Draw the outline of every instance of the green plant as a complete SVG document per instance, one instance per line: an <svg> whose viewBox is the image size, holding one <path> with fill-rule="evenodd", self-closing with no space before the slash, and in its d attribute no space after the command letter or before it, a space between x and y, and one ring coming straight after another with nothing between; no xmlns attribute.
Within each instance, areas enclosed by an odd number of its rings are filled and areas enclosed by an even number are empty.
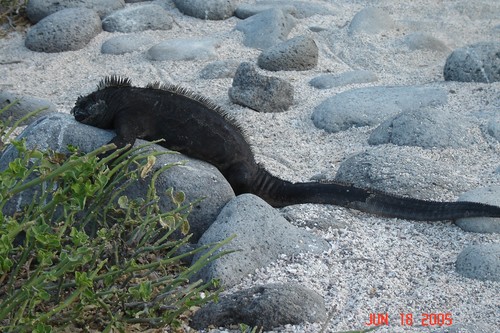
<svg viewBox="0 0 500 333"><path fill-rule="evenodd" d="M108 332L114 329L124 332L128 324L141 324L153 327L168 325L178 326L182 317L191 309L217 297L217 291L208 291L217 286L217 281L191 281L193 275L209 262L227 253L223 252L214 255L228 240L186 252L180 250L189 242L189 235L174 240L171 235L178 230L185 232L189 229L187 219L191 205L186 203L183 192L166 191L177 208L163 213L158 206L159 197L154 186L157 175L175 165L167 165L151 175L149 190L145 198L130 199L122 193L133 182L150 174L158 153L143 153L143 149L119 150L102 159L97 156L114 148L111 144L87 154L80 154L75 147L69 147L69 156L52 151L28 150L24 141L12 141L18 155L0 174L0 332L50 332L68 325L78 328L95 329ZM7 203L25 193L33 193L33 202L14 214L3 213ZM184 267L182 260L202 251L206 252L192 266ZM0 121L0 142L5 142L6 126Z"/></svg>

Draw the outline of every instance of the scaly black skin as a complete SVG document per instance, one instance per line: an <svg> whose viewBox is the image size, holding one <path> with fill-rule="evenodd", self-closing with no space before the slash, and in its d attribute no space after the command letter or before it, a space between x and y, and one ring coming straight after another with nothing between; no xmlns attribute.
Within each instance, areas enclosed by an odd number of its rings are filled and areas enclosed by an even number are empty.
<svg viewBox="0 0 500 333"><path fill-rule="evenodd" d="M131 86L130 80L114 76L107 78L100 83L97 90L89 95L78 99L72 113L77 121L104 129L114 129L117 135L110 141L120 147L134 143L136 138L144 139L150 141L165 139L159 144L165 147L207 162L217 167L230 184L236 194L253 193L275 207L306 203L332 204L356 209L383 216L417 220L446 220L467 217L500 217L500 207L472 202L437 202L402 197L376 190L364 189L341 183L320 183L314 182L292 183L273 176L255 162L253 153L240 128L218 107L206 99L179 87L162 85L155 83L143 88Z"/></svg>

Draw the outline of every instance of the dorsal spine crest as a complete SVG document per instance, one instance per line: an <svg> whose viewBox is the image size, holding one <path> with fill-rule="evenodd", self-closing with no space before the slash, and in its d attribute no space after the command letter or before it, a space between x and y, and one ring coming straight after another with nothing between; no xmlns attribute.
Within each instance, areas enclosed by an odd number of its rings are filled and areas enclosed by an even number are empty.
<svg viewBox="0 0 500 333"><path fill-rule="evenodd" d="M188 88L173 84L166 84L156 81L147 84L143 89L152 89L165 91L174 94L183 96L198 102L205 106L208 109L221 115L230 123L235 126L242 135L246 137L246 133L242 127L224 109L208 98L201 95ZM131 79L117 75L112 75L104 78L98 85L97 90L103 90L112 87L133 87Z"/></svg>
<svg viewBox="0 0 500 333"><path fill-rule="evenodd" d="M151 89L160 90L179 95L183 96L198 102L204 105L208 109L218 113L224 117L228 121L238 128L239 131L244 135L246 135L244 131L241 127L224 109L208 98L201 95L188 88L173 84L163 84L158 81L153 82L149 83L144 87L147 89Z"/></svg>
<svg viewBox="0 0 500 333"><path fill-rule="evenodd" d="M130 79L125 77L121 77L117 75L106 76L103 80L101 80L97 87L97 90L101 90L105 89L109 87L132 87L132 84Z"/></svg>

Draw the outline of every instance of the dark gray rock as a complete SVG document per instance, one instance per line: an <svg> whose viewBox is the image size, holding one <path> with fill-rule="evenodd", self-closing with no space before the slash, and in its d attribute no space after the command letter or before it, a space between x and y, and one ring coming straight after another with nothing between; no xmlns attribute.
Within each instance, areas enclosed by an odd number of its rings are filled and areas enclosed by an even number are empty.
<svg viewBox="0 0 500 333"><path fill-rule="evenodd" d="M86 46L90 41L93 38L102 31L100 18L94 10L83 8L71 8L64 9L48 16L41 20L28 31L25 42L26 47L33 51L50 53L77 50Z"/></svg>
<svg viewBox="0 0 500 333"><path fill-rule="evenodd" d="M404 111L415 110L431 105L435 106L447 103L447 90L439 87L427 86L381 86L377 87L372 87L353 89L336 95L327 99L315 108L312 117L313 122L315 126L328 132L337 132L346 130L352 127L369 126L378 124L388 118Z"/></svg>
<svg viewBox="0 0 500 333"><path fill-rule="evenodd" d="M128 7L114 12L107 16L102 21L102 26L105 31L114 32L123 32L127 33L134 32L138 32L148 30L168 30L172 28L173 20L170 14L164 9L161 6L153 4L146 4L144 5Z"/></svg>
<svg viewBox="0 0 500 333"><path fill-rule="evenodd" d="M500 281L500 244L495 243L488 244L472 245L464 249L459 255L456 262L456 271L462 275L469 278L481 280Z"/></svg>
<svg viewBox="0 0 500 333"><path fill-rule="evenodd" d="M444 42L428 34L417 32L418 33L413 33L405 37L403 41L406 46L412 51L417 50L425 50L446 53L450 52L451 50Z"/></svg>
<svg viewBox="0 0 500 333"><path fill-rule="evenodd" d="M104 42L101 47L101 53L106 54L112 54L117 55L129 53L139 50L148 45L154 44L153 39L149 38L145 36L137 35L119 35L111 38Z"/></svg>
<svg viewBox="0 0 500 333"><path fill-rule="evenodd" d="M246 289L226 296L220 297L217 303L211 303L198 310L191 319L190 326L201 330L209 326L222 327L244 323L252 327L260 327L267 331L280 326L289 325L295 325L307 322L322 322L326 320L327 314L323 298L317 293L298 284L269 284Z"/></svg>
<svg viewBox="0 0 500 333"><path fill-rule="evenodd" d="M289 83L276 77L270 77L259 74L254 65L247 63L242 63L238 68L233 81L232 86L229 90L229 96L232 102L248 107L260 112L281 112L287 110L293 103L293 86Z"/></svg>
<svg viewBox="0 0 500 333"><path fill-rule="evenodd" d="M202 69L200 73L200 78L205 79L233 78L236 72L239 65L240 65L240 61L236 60L222 60L220 61L216 61L209 64Z"/></svg>
<svg viewBox="0 0 500 333"><path fill-rule="evenodd" d="M45 17L58 11L69 8L82 7L96 11L99 15L101 19L114 11L122 8L126 5L123 0L31 0L27 2L26 11L29 19L32 23L36 23Z"/></svg>
<svg viewBox="0 0 500 333"><path fill-rule="evenodd" d="M258 64L261 68L272 71L300 71L312 69L317 66L318 60L318 48L313 38L306 36L299 36L270 47L261 53L258 59Z"/></svg>
<svg viewBox="0 0 500 333"><path fill-rule="evenodd" d="M12 124L34 111L41 110L41 111L31 118L21 123L20 125L26 125L40 117L57 111L57 107L50 101L30 96L22 95L7 91L0 91L0 110L4 108L15 101L17 101L17 103L13 105L7 110L0 114L0 120L9 122Z"/></svg>
<svg viewBox="0 0 500 333"><path fill-rule="evenodd" d="M335 87L343 86L351 84L356 84L374 82L378 80L378 78L372 71L364 70L356 70L347 72L336 75L332 74L327 74L319 76L314 78L309 82L311 86L320 89L329 89Z"/></svg>
<svg viewBox="0 0 500 333"><path fill-rule="evenodd" d="M205 281L215 278L219 279L224 287L230 287L240 282L242 278L260 268L267 266L281 255L291 255L306 252L321 254L330 247L327 242L302 229L293 226L282 217L279 212L260 198L250 194L244 194L235 198L226 205L210 228L204 233L198 244L203 245L223 240L234 234L238 236L228 244L222 247L221 250L236 250L238 251L221 257L205 266L198 274L196 279L200 278ZM201 254L194 257L196 261Z"/></svg>
<svg viewBox="0 0 500 333"><path fill-rule="evenodd" d="M488 134L495 138L496 139L500 142L500 115L499 115L495 118L493 118L488 122L487 129Z"/></svg>
<svg viewBox="0 0 500 333"><path fill-rule="evenodd" d="M422 109L406 111L399 114L384 122L373 131L368 140L369 144L373 145L386 144L390 143L402 146L417 146L425 148L443 148L448 147L457 148L468 147L479 142L478 138L472 134L471 129L476 126L470 119L460 115L443 109L428 107Z"/></svg>
<svg viewBox="0 0 500 333"><path fill-rule="evenodd" d="M215 48L217 41L210 39L198 39L194 38L190 39L183 39L173 39L164 41L152 47L148 51L148 57L152 60L158 61L195 60L204 60L216 58L216 53Z"/></svg>
<svg viewBox="0 0 500 333"><path fill-rule="evenodd" d="M270 1L259 1L254 4L242 4L236 8L235 14L238 18L245 19L249 17L270 9L276 8L288 13L299 19L309 17L315 15L334 15L335 13L329 8L321 4L304 1L290 1L272 0Z"/></svg>
<svg viewBox="0 0 500 333"><path fill-rule="evenodd" d="M243 42L245 46L254 48L265 49L287 39L287 37L292 28L296 25L296 21L293 16L278 9L270 9L272 10L267 10L241 21L236 25L236 29L244 33L245 37Z"/></svg>
<svg viewBox="0 0 500 333"><path fill-rule="evenodd" d="M469 232L486 233L500 233L500 218L477 217L473 218L467 218L457 219L454 223L464 230ZM485 203L497 206L500 206L500 186L488 186L490 187L479 188L463 193L458 199L458 201L469 201Z"/></svg>
<svg viewBox="0 0 500 333"><path fill-rule="evenodd" d="M423 158L402 150L393 150L389 153L385 147L378 147L349 157L341 163L335 178L338 181L350 183L363 188L371 188L416 198L433 200L438 193L451 194L458 192L463 192L468 189L466 177L458 174L452 166L434 160Z"/></svg>
<svg viewBox="0 0 500 333"><path fill-rule="evenodd" d="M350 23L348 29L349 34L353 35L362 33L369 34L379 34L389 30L395 29L397 25L391 17L385 10L378 8L371 7L367 7L358 12L353 18Z"/></svg>
<svg viewBox="0 0 500 333"><path fill-rule="evenodd" d="M185 165L172 168L162 173L156 183L156 187L161 198L160 205L166 211L173 208L170 198L164 194L166 189L172 187L177 191L185 191L187 202L193 202L201 198L206 198L194 206L189 218L191 229L193 234L192 241L197 241L214 220L224 205L234 197L234 192L225 179L215 167L202 161L192 159L180 154L165 154L157 157L157 161L155 165L155 170L167 164L188 161ZM107 131L78 123L68 114L55 113L39 119L29 126L21 135L26 141L28 148L51 149L65 153L69 144L77 147L84 152L89 152L110 141L114 135L111 131ZM34 193L26 190L21 198L11 200L5 207L4 213L13 213L23 205L31 203ZM144 197L150 180L146 178L145 180L140 180L123 193L131 198ZM4 169L8 163L17 156L17 151L11 147L0 157L0 170ZM154 146L154 150L165 151L167 150L159 146ZM136 147L146 142L138 140Z"/></svg>
<svg viewBox="0 0 500 333"><path fill-rule="evenodd" d="M488 83L500 81L500 42L482 42L454 50L448 57L444 69L444 79L448 81L473 82L481 82Z"/></svg>
<svg viewBox="0 0 500 333"><path fill-rule="evenodd" d="M223 20L229 17L233 16L234 11L240 0L173 0L176 6L180 11L186 15L192 16L198 18L208 20Z"/></svg>

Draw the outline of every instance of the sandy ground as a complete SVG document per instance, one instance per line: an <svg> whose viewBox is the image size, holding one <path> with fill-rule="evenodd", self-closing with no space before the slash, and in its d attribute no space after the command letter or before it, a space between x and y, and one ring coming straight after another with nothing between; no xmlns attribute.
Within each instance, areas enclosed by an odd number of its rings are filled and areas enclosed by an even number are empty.
<svg viewBox="0 0 500 333"><path fill-rule="evenodd" d="M16 61L21 63L0 64L0 89L47 99L55 103L60 112L68 113L79 95L89 93L105 75L118 74L130 77L136 86L156 81L180 84L207 96L228 110L244 128L260 162L274 174L291 181L305 181L320 173L333 177L340 163L349 156L370 148L366 140L373 128L365 127L334 134L328 134L314 127L310 118L313 108L327 97L355 87L374 85L400 85L423 84L442 80L442 70L447 54L419 51L411 52L401 44L401 39L409 33L421 31L434 35L452 49L479 41L500 40L500 6L496 0L474 1L429 0L395 1L340 0L336 1L316 1L329 6L337 13L333 16L314 16L299 21L289 37L307 34L315 38L321 52L318 67L310 71L268 73L288 80L295 88L295 105L287 112L276 114L262 114L231 103L226 92L231 85L231 79L199 80L199 71L211 61L153 62L146 59L144 51L118 56L100 55L100 45L114 34L103 32L82 50L57 54L35 53L24 47L22 34L13 33L0 40L0 63ZM449 222L430 223L381 218L335 206L299 205L286 208L285 212L296 219L292 222L300 225L307 221L317 221L318 225L331 224L331 228L311 228L312 232L331 242L331 252L317 257L306 255L292 258L286 257L246 278L235 290L257 284L276 282L299 282L323 295L330 314L329 322L285 327L284 332L334 332L365 329L370 314L389 313L390 327L380 327L376 332L428 332L438 328L422 327L422 320L429 316L449 313L455 325L477 324L485 326L488 332L500 332L500 283L475 281L457 275L454 270L455 258L466 245L500 241L500 235L468 234ZM184 16L173 10L176 23L171 31L150 31L142 33L158 41L180 37L209 37L218 39L218 60L231 59L255 62L260 51L242 46L243 34L233 29L239 19L231 18L225 21L204 21ZM468 149L425 150L407 147L387 147L388 154L393 149L405 149L415 154L450 164L458 174L468 177L471 189L490 184L500 184L500 177L493 172L499 165L500 144L484 142ZM499 82L491 84L450 84L449 110L467 114L479 114L486 109L499 106L500 86ZM367 36L353 40L347 35L346 26L356 12L369 5L383 7L401 27L378 36ZM376 83L342 87L320 91L308 85L309 80L323 73L340 73L355 69L371 69L380 77ZM432 199L454 200L460 193L444 193L436 192ZM401 325L400 314L413 315L413 325ZM313 26L329 29L320 33L313 33L308 29ZM469 332L462 328L456 332Z"/></svg>

